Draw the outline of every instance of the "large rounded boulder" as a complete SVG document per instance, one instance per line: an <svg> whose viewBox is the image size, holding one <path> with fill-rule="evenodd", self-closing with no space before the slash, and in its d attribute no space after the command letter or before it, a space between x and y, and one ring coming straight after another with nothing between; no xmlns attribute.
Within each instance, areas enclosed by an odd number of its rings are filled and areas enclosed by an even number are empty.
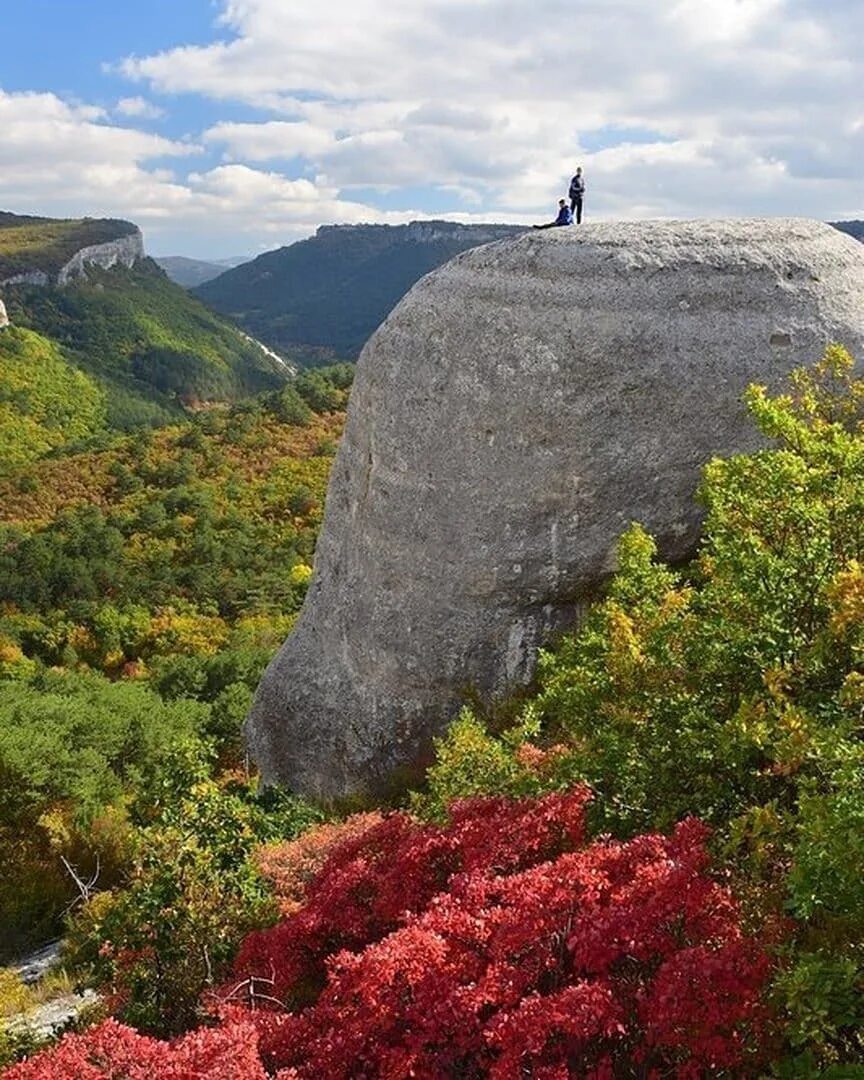
<svg viewBox="0 0 864 1080"><path fill-rule="evenodd" d="M495 699L532 678L538 646L572 621L613 568L616 540L632 520L656 534L663 556L676 560L693 551L701 521L694 497L701 467L712 455L751 450L758 441L742 404L742 391L752 381L778 388L791 368L817 360L827 342L840 341L859 354L864 340L864 246L826 225L804 220L770 220L598 224L530 233L466 252L417 283L369 342L359 360L345 434L333 469L313 582L298 624L262 679L247 727L250 749L265 778L322 799L379 791L423 762L435 736L471 694Z"/></svg>

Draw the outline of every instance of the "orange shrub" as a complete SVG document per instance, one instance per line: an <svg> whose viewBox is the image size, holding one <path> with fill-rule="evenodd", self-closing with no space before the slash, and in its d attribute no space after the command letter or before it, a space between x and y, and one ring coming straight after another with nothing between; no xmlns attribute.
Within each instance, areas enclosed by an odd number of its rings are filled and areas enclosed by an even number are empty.
<svg viewBox="0 0 864 1080"><path fill-rule="evenodd" d="M334 847L345 841L357 838L384 820L380 812L357 813L343 821L326 823L313 827L294 840L267 845L259 849L255 857L258 870L273 884L282 916L288 916L300 909L305 902L307 886L323 866Z"/></svg>

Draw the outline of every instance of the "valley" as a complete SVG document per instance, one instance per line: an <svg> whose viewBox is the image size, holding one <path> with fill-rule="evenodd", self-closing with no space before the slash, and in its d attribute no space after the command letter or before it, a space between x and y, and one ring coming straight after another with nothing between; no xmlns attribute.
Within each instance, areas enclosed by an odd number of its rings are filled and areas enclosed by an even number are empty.
<svg viewBox="0 0 864 1080"><path fill-rule="evenodd" d="M0 84L0 1080L864 1080L864 4L802 0L573 4L456 0L319 4L267 0L36 0L2 5Z"/></svg>
<svg viewBox="0 0 864 1080"><path fill-rule="evenodd" d="M477 245L520 234L523 228L504 225L460 225L454 222L419 221L403 226L320 226L314 237L262 255L195 288L194 294L218 311L232 317L251 334L301 364L314 365L356 359L371 334L416 281L462 251Z"/></svg>

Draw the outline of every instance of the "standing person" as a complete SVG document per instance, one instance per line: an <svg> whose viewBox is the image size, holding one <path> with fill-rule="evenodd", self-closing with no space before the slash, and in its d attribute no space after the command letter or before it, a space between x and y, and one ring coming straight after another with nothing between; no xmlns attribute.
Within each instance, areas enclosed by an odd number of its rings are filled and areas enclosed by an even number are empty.
<svg viewBox="0 0 864 1080"><path fill-rule="evenodd" d="M566 202L563 198L559 200L559 207L558 214L555 220L541 225L534 225L533 229L544 229L559 226L571 225L573 221L572 213L567 206Z"/></svg>
<svg viewBox="0 0 864 1080"><path fill-rule="evenodd" d="M569 190L570 206L571 214L575 215L575 220L577 224L581 224L582 216L583 200L585 192L585 183L582 173L582 167L579 166L571 180Z"/></svg>

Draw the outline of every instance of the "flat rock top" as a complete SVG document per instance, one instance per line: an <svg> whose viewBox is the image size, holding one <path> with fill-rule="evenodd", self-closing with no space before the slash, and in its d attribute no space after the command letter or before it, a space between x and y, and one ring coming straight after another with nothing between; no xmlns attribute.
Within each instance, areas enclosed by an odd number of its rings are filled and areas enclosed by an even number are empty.
<svg viewBox="0 0 864 1080"><path fill-rule="evenodd" d="M583 225L531 231L521 236L473 249L455 259L442 270L466 264L488 265L505 259L516 263L544 249L553 260L556 252L574 258L574 246L580 249L579 258L589 257L591 253L623 258L628 270L659 263L670 268L702 264L713 266L748 263L764 265L775 256L793 257L811 255L815 249L823 248L837 254L846 250L851 258L861 259L860 243L826 224L803 218L768 219L665 220L597 222Z"/></svg>
<svg viewBox="0 0 864 1080"><path fill-rule="evenodd" d="M822 235L836 236L837 230L827 224L806 218L734 218L729 219L657 219L630 221L604 221L541 231L552 237L596 243L611 246L669 243L703 247L715 244L732 245L775 241L782 243L797 239L808 239ZM535 236L538 230L532 230L528 235Z"/></svg>

